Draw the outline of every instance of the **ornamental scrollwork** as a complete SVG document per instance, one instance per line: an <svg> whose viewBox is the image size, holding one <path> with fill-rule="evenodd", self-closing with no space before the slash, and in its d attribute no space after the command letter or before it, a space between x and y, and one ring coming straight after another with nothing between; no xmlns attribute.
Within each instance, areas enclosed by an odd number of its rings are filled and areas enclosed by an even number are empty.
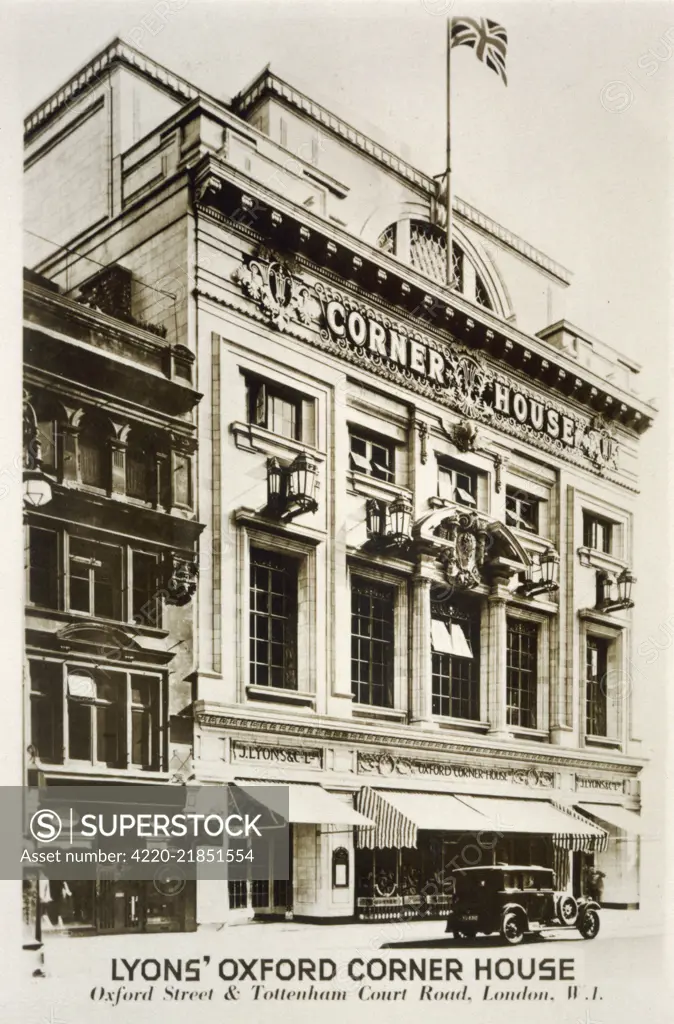
<svg viewBox="0 0 674 1024"><path fill-rule="evenodd" d="M266 319L279 330L284 330L293 319L307 326L312 320L310 308L310 290L294 273L294 266L289 262L263 250L259 254L259 258L253 258L234 271L233 278L253 301L258 303Z"/></svg>
<svg viewBox="0 0 674 1024"><path fill-rule="evenodd" d="M448 381L448 390L455 407L467 417L478 416L484 419L491 419L494 413L493 409L485 400L485 393L494 376L482 360L461 350L447 347L443 349L446 365L451 374Z"/></svg>
<svg viewBox="0 0 674 1024"><path fill-rule="evenodd" d="M196 592L198 577L198 563L195 557L189 557L181 556L172 551L165 556L164 563L164 583L166 590L166 600L168 604L179 606L187 605Z"/></svg>
<svg viewBox="0 0 674 1024"><path fill-rule="evenodd" d="M618 461L619 443L616 438L614 430L606 422L603 418L598 416L593 418L581 439L580 444L583 451L589 460L601 469L618 469Z"/></svg>
<svg viewBox="0 0 674 1024"><path fill-rule="evenodd" d="M462 589L470 589L482 583L481 569L484 564L489 540L487 527L475 512L455 514L443 520L435 532L438 537L449 542L447 546L439 556L439 560L443 566L447 581L450 585Z"/></svg>

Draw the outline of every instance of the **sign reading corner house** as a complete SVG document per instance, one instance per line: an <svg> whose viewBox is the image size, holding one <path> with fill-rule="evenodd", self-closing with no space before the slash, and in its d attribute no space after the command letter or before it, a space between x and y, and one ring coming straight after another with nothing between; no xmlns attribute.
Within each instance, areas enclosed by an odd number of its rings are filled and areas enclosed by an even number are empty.
<svg viewBox="0 0 674 1024"><path fill-rule="evenodd" d="M320 348L367 369L385 379L420 393L471 419L492 423L507 432L577 462L592 464L596 469L617 469L618 443L611 428L599 415L589 419L538 395L490 365L481 354L450 340L445 341L424 334L349 295L317 281L313 285L300 280L283 261L266 252L235 271L234 279L260 308L262 317L281 330L290 330L292 326L309 328L303 338Z"/></svg>

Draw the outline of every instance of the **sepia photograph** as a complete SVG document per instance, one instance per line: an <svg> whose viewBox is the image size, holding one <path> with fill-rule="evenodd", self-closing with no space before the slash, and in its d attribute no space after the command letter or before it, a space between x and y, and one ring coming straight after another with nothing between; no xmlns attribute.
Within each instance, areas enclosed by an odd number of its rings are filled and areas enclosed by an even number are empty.
<svg viewBox="0 0 674 1024"><path fill-rule="evenodd" d="M136 0L7 2L11 120L2 141L16 152L16 183L2 193L19 244L1 243L10 275L3 375L2 526L8 558L5 635L17 647L4 726L15 742L5 751L0 875L9 898L3 953L14 966L0 1003L6 1024L205 1022L409 1019L609 1024L670 1019L665 961L668 890L666 771L674 610L670 609L669 378L674 3L454 0Z"/></svg>

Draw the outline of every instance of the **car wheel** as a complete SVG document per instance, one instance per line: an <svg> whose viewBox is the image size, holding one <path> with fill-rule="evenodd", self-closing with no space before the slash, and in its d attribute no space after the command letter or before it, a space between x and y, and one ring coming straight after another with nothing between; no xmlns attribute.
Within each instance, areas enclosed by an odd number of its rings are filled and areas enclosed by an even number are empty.
<svg viewBox="0 0 674 1024"><path fill-rule="evenodd" d="M568 894L561 894L557 900L556 909L557 915L561 923L565 925L573 925L576 921L578 914L578 909L576 901L572 895Z"/></svg>
<svg viewBox="0 0 674 1024"><path fill-rule="evenodd" d="M578 922L578 929L584 939L594 939L600 931L600 920L599 915L595 909L587 909Z"/></svg>
<svg viewBox="0 0 674 1024"><path fill-rule="evenodd" d="M501 935L505 942L510 945L517 945L521 943L524 936L524 932L519 915L511 911L505 914L502 921L501 930Z"/></svg>

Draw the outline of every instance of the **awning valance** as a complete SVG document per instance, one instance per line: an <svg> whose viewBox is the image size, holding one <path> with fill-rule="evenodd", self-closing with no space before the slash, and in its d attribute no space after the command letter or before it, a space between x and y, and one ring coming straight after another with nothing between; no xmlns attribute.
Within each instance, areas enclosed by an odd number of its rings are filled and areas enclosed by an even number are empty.
<svg viewBox="0 0 674 1024"><path fill-rule="evenodd" d="M510 833L550 835L556 845L568 850L583 850L587 852L600 852L606 848L608 836L604 830L573 810L549 800L464 796L459 798L480 813L487 819L482 829L504 834Z"/></svg>
<svg viewBox="0 0 674 1024"><path fill-rule="evenodd" d="M289 795L288 812L288 822L298 824L324 824L372 826L372 820L335 796L327 792L318 784L268 782L253 784L237 779L237 785L254 799L265 805L264 790L271 785L286 787Z"/></svg>
<svg viewBox="0 0 674 1024"><path fill-rule="evenodd" d="M639 836L644 834L641 816L636 812L626 809L619 805L610 805L599 803L583 802L576 805L582 812L589 814L596 820L614 827L631 834Z"/></svg>
<svg viewBox="0 0 674 1024"><path fill-rule="evenodd" d="M476 832L485 831L488 825L484 817L452 794L411 792L396 790L376 790L365 788L360 793L357 802L358 809L376 822L375 828L358 829L357 841L359 848L405 847L417 847L417 829L441 831Z"/></svg>
<svg viewBox="0 0 674 1024"><path fill-rule="evenodd" d="M375 828L358 828L357 844L360 848L417 847L417 830L501 834L511 833L549 835L557 846L565 849L599 852L605 849L608 837L606 831L577 812L547 800L468 796L463 794L423 793L395 790L378 790L363 788L357 799L357 809L375 821Z"/></svg>

